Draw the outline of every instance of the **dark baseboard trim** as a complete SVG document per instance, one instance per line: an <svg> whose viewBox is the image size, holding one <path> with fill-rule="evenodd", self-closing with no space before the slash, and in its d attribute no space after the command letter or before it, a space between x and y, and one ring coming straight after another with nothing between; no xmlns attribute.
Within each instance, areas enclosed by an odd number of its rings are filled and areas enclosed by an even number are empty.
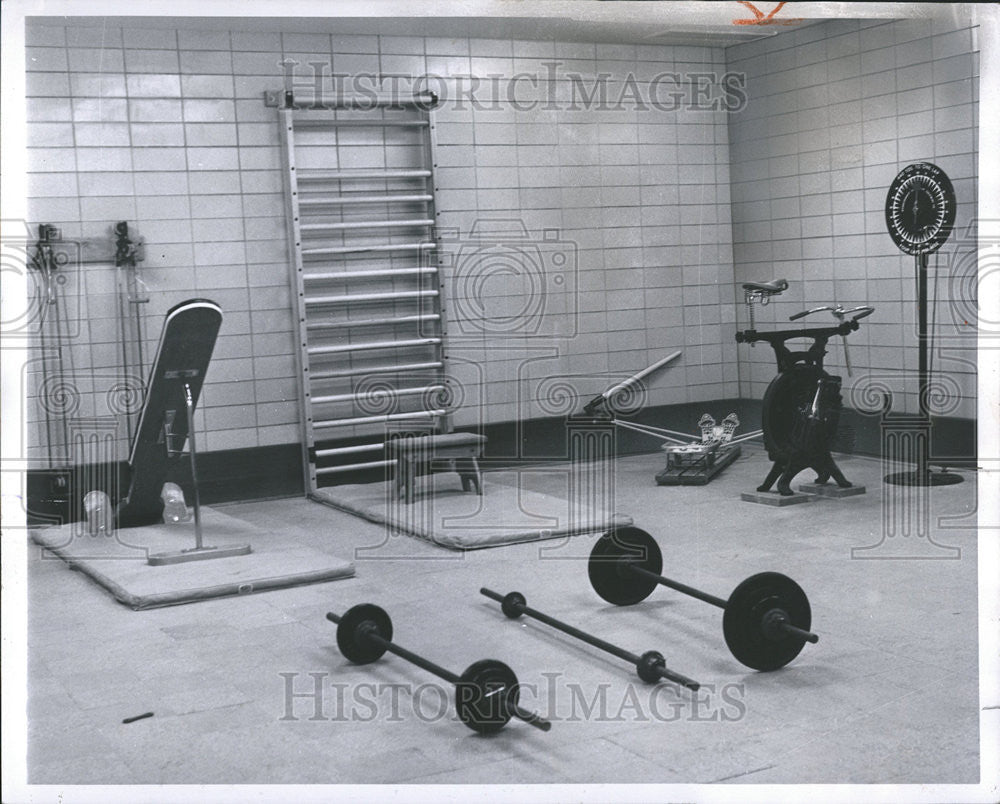
<svg viewBox="0 0 1000 804"><path fill-rule="evenodd" d="M300 444L296 443L203 453L198 458L201 502L207 505L247 500L304 495L305 488ZM80 519L83 495L94 487L104 489L115 501L127 482L128 468L124 463L108 467L88 466L46 470L29 470L27 478L28 523L66 522ZM567 418L551 417L519 422L490 423L477 430L489 439L485 455L490 467L513 466L528 462L558 462L568 460ZM696 435L698 419L707 411L719 422L729 413L735 411L741 422L737 435L759 429L761 401L735 398L648 408L622 418ZM976 466L976 420L953 417L933 417L932 461L952 466ZM877 457L881 454L881 416L844 408L834 451ZM618 455L658 453L660 441L619 427L615 432ZM191 501L190 463L179 460L170 479L180 484ZM339 479L346 483L375 482L385 478L381 470L346 475ZM322 446L338 446L341 442L329 442Z"/></svg>

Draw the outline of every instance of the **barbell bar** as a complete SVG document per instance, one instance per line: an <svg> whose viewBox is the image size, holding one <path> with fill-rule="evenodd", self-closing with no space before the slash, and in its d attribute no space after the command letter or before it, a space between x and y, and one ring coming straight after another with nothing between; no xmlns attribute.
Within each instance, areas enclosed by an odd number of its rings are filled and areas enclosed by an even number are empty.
<svg viewBox="0 0 1000 804"><path fill-rule="evenodd" d="M328 612L325 618L337 625L337 644L342 654L353 663L362 665L375 662L388 651L446 681L455 685L455 707L461 721L478 733L489 734L500 731L513 716L543 731L549 731L552 724L536 713L524 709L518 705L519 692L518 679L509 666L495 659L485 659L473 663L460 676L392 642L393 629L391 619L385 610L375 604L358 604L341 615Z"/></svg>
<svg viewBox="0 0 1000 804"><path fill-rule="evenodd" d="M723 609L723 630L726 643L735 658L746 666L763 671L775 670L786 665L800 653L806 642L816 643L819 637L810 631L811 611L807 597L799 585L786 576L775 572L758 573L741 582L726 600L661 575L663 562L661 550L650 534L636 527L624 527L609 530L595 544L588 561L588 574L592 586L600 597L614 605L631 605L646 599L659 584Z"/></svg>
<svg viewBox="0 0 1000 804"><path fill-rule="evenodd" d="M484 587L479 590L481 594L500 603L503 612L509 619L516 619L523 615L529 616L554 628L635 665L637 675L648 683L655 683L662 679L668 679L692 690L697 690L701 687L699 683L666 667L664 655L656 651L646 651L641 656L637 655L527 606L525 597L517 591L504 595Z"/></svg>

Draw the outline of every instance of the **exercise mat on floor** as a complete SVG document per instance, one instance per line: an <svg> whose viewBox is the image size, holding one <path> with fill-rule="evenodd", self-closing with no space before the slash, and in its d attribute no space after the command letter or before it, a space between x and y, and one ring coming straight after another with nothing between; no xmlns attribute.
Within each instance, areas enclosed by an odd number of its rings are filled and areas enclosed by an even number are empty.
<svg viewBox="0 0 1000 804"><path fill-rule="evenodd" d="M413 503L407 504L395 497L392 483L351 484L318 489L310 495L316 501L389 527L392 531L406 533L450 549L465 550L552 539L604 531L612 527L632 524L631 517L610 513L593 504L573 505L563 497L524 488L531 476L521 472L495 471L483 474L483 495L463 491L457 474L444 472L417 478Z"/></svg>
<svg viewBox="0 0 1000 804"><path fill-rule="evenodd" d="M291 539L212 509L202 508L203 545L220 547L250 543L252 550L250 554L155 566L147 564L148 555L189 549L195 546L194 522L171 525L162 524L118 530L110 536L89 536L82 522L30 531L33 541L44 548L42 557L62 559L72 568L82 572L108 591L120 602L136 610L147 609L354 577L354 567L352 563Z"/></svg>

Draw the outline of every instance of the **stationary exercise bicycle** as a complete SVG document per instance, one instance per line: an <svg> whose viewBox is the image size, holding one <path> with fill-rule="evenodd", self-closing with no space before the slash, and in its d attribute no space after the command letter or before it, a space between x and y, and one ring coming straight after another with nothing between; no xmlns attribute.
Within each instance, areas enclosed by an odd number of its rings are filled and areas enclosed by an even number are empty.
<svg viewBox="0 0 1000 804"><path fill-rule="evenodd" d="M811 468L817 473L816 484L824 484L832 477L839 487L848 488L852 486L837 466L830 453L830 445L836 434L841 404L841 378L827 373L822 366L828 340L837 335L843 337L846 355L848 333L859 329L859 320L875 312L873 307L863 306L845 310L842 306L816 308L792 315L790 321L821 311L830 310L840 323L832 327L757 332L753 306L756 301L765 306L772 296L778 295L788 288L788 281L781 279L763 283L751 282L743 284L751 329L736 333L736 342L752 344L763 341L771 346L776 356L778 373L764 393L761 424L765 448L773 465L757 491L768 492L777 480L777 491L784 496L792 495L791 480L804 469ZM803 351L791 351L785 342L795 338L812 338L813 344ZM849 355L847 367L850 374Z"/></svg>

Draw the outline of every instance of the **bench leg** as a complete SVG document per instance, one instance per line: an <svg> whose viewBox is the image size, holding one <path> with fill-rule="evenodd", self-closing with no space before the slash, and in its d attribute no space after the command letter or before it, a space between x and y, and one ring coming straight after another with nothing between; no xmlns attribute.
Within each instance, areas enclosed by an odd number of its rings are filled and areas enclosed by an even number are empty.
<svg viewBox="0 0 1000 804"><path fill-rule="evenodd" d="M482 490L481 475L477 460L474 456L462 461L458 469L462 484L463 491L470 491L474 490L479 496L482 496Z"/></svg>
<svg viewBox="0 0 1000 804"><path fill-rule="evenodd" d="M397 498L401 499L407 504L411 503L413 498L413 489L414 467L412 462L404 458L397 458L394 493L395 492Z"/></svg>

